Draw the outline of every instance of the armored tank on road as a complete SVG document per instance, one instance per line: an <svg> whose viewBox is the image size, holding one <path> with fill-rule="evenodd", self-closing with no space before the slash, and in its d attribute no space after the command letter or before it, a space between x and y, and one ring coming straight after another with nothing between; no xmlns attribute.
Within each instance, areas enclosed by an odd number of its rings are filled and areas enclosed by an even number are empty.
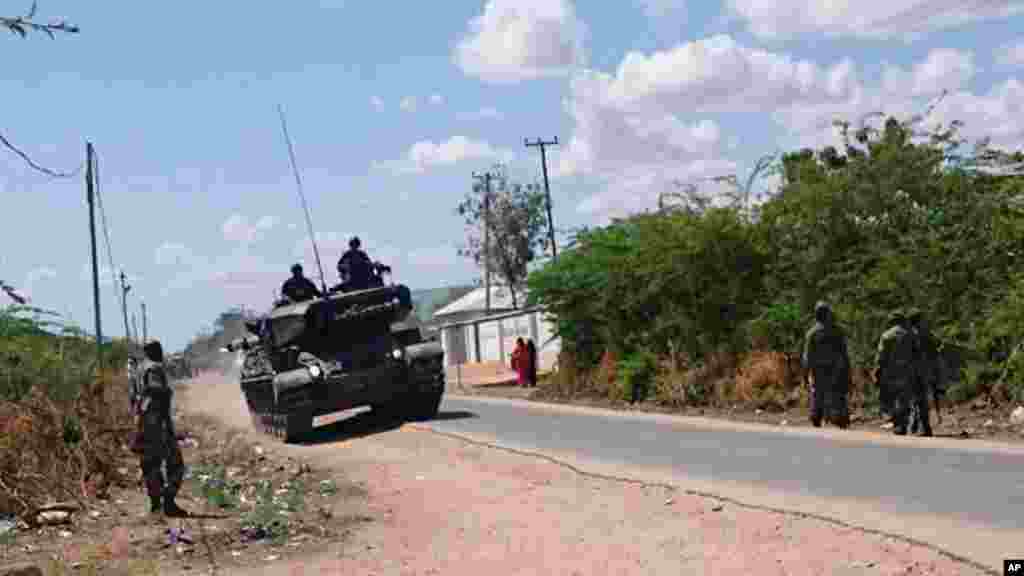
<svg viewBox="0 0 1024 576"><path fill-rule="evenodd" d="M353 408L367 406L390 417L426 420L437 414L444 390L445 380L442 347L436 342L423 340L417 327L406 322L413 310L410 291L405 285L385 284L380 280L380 271L388 268L377 264L375 280L370 287L359 289L338 285L322 297L298 303L279 302L269 314L258 321L246 322L248 336L236 340L226 347L226 351L240 351L243 357L239 382L255 426L289 443L297 441L313 429L315 417Z"/></svg>

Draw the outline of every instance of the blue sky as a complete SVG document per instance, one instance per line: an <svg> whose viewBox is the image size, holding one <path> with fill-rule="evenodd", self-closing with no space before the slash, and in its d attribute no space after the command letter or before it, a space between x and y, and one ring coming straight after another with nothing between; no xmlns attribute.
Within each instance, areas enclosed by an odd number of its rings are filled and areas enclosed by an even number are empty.
<svg viewBox="0 0 1024 576"><path fill-rule="evenodd" d="M103 3L40 0L39 19L64 18L82 28L78 36L1 37L7 57L1 87L5 114L0 130L39 163L61 171L82 165L86 139L95 144L114 263L132 278L131 311L144 299L150 311L150 331L176 350L223 309L237 305L264 310L296 259L316 275L275 106L285 107L329 282L335 279L334 265L351 233L359 235L371 256L393 263L396 279L418 289L474 281L480 271L455 253L465 233L453 209L472 184L471 173L504 159L515 179L540 178L539 153L523 146L523 138L558 138L563 144L549 153L556 227L605 223L610 216L651 207L667 181L735 173L744 178L758 156L833 141L830 119L879 111L916 113L945 88L950 91L931 119L966 121L969 136L992 134L999 145L1019 149L1023 134L1024 1L958 2L951 0L724 0L720 1L648 0L578 3L562 0L483 0L400 4L297 0L286 5L229 2ZM3 185L0 279L91 330L92 315L87 214L83 179L55 180L33 171L13 154L0 149L0 181ZM105 334L124 333L104 245L102 301ZM3 15L26 11L30 3L5 2Z"/></svg>

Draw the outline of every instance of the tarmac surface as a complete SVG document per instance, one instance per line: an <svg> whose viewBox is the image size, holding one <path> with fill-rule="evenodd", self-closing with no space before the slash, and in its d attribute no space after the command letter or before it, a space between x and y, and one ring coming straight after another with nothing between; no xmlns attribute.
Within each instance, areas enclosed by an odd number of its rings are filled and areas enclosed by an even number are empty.
<svg viewBox="0 0 1024 576"><path fill-rule="evenodd" d="M442 410L470 413L474 417L426 423L434 430L489 442L500 446L543 454L578 464L648 478L656 477L682 487L745 497L762 503L851 523L859 527L895 532L943 547L993 566L992 553L1017 558L1024 553L1024 448L951 438L890 437L835 429L797 429L679 417L551 405L525 401L447 395ZM985 538L991 538L983 550L979 547Z"/></svg>

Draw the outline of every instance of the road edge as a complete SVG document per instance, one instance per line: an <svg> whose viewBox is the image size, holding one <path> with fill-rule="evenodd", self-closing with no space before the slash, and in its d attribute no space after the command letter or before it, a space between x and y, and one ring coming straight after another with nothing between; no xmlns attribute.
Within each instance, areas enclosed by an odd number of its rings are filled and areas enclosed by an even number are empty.
<svg viewBox="0 0 1024 576"><path fill-rule="evenodd" d="M668 482L596 472L539 451L510 447L495 441L485 440L469 435L438 430L426 424L410 424L405 425L413 429L456 440L476 446L502 451L525 457L539 459L564 468L584 477L658 488L726 503L745 509L769 512L796 518L816 520L865 534L880 536L927 549L956 562L964 564L991 576L1001 576L1001 568L992 567L929 542L886 530L867 527L833 517L811 512L750 503L738 498L691 488Z"/></svg>
<svg viewBox="0 0 1024 576"><path fill-rule="evenodd" d="M900 436L860 430L841 430L837 428L817 428L794 425L786 426L709 417L678 414L668 414L635 409L619 410L609 408L538 400L446 393L444 397L452 400L516 406L555 412L606 416L631 420L654 422L686 428L697 428L719 430L765 432L793 436L824 438L845 443L887 445L909 447L944 449L956 451L1007 454L1024 457L1024 445L1012 443L973 438L969 440L937 437Z"/></svg>

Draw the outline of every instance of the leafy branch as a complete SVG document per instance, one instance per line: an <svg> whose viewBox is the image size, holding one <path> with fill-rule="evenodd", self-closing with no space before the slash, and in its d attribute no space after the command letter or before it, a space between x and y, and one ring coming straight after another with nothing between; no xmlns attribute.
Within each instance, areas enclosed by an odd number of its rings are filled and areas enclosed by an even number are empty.
<svg viewBox="0 0 1024 576"><path fill-rule="evenodd" d="M46 33L51 39L55 39L54 32L77 33L81 30L76 26L69 25L62 20L46 24L33 21L37 11L37 1L33 0L30 10L26 15L15 17L0 16L0 28L6 28L14 34L26 38L29 31ZM0 145L13 152L25 161L31 168L55 178L70 178L76 176L80 169L70 173L57 172L42 166L33 161L29 156L11 143L4 135L0 133Z"/></svg>
<svg viewBox="0 0 1024 576"><path fill-rule="evenodd" d="M29 31L41 32L47 34L51 39L55 38L54 32L77 33L80 31L79 27L68 24L62 20L45 24L33 21L37 10L37 1L33 0L32 6L27 14L23 16L13 17L6 17L0 16L0 26L6 28L14 34L26 38Z"/></svg>

